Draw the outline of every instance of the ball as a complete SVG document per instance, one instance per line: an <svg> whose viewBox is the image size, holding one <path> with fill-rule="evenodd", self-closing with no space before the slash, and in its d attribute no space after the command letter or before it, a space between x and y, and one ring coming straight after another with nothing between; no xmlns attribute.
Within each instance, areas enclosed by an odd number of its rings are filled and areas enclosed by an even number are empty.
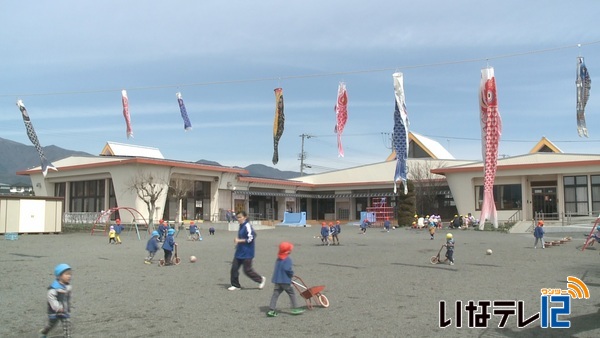
<svg viewBox="0 0 600 338"><path fill-rule="evenodd" d="M190 262L192 263L196 262L197 259L196 256L192 256L194 255L190 256Z"/></svg>
<svg viewBox="0 0 600 338"><path fill-rule="evenodd" d="M491 249L487 249L486 254L488 255L492 255L492 253L493 253Z"/></svg>

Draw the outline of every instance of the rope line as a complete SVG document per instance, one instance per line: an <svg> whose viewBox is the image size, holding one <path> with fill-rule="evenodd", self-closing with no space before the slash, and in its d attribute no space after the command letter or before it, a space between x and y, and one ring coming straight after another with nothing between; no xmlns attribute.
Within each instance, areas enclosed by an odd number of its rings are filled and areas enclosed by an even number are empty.
<svg viewBox="0 0 600 338"><path fill-rule="evenodd" d="M471 63L524 56L528 55L548 53L566 49L577 48L590 45L599 44L600 40L590 42L574 44L544 49L534 50L488 57L449 61L398 67L390 67L350 71L322 73L299 75L282 76L248 79L240 79L217 81L151 86L133 87L125 88L129 91L141 91L174 88L192 87L247 83L260 82L275 81L279 83L282 80L289 80L349 75L395 71L422 68L440 67L460 64ZM37 93L5 94L0 94L0 97L20 97L43 96L75 95L114 92L119 92L124 88L116 89L104 89L81 91L71 91L59 92Z"/></svg>

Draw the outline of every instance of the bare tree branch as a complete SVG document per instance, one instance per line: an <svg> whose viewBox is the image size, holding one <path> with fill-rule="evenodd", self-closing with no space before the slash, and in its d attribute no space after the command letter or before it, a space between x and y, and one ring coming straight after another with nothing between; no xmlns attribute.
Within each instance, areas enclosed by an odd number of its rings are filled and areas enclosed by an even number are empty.
<svg viewBox="0 0 600 338"><path fill-rule="evenodd" d="M171 179L169 186L169 190L170 196L174 197L178 200L177 223L182 221L181 217L182 211L182 199L188 196L193 193L194 189L194 181L180 178Z"/></svg>
<svg viewBox="0 0 600 338"><path fill-rule="evenodd" d="M138 171L136 175L132 177L128 189L136 192L137 196L146 204L148 212L149 224L153 225L154 214L156 209L156 203L159 198L165 189L168 189L168 185L165 179L161 177L155 177L150 173L142 171Z"/></svg>
<svg viewBox="0 0 600 338"><path fill-rule="evenodd" d="M420 214L425 214L433 212L444 206L439 205L439 196L443 194L447 188L447 183L443 176L431 173L431 170L446 166L444 162L440 162L427 160L425 161L416 161L411 163L409 170L410 178L415 188L416 206L417 212Z"/></svg>

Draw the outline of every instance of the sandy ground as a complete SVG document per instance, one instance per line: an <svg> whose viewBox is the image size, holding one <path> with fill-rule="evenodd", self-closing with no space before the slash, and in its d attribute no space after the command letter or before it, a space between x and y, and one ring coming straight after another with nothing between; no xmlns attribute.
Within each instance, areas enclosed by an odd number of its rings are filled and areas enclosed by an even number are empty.
<svg viewBox="0 0 600 338"><path fill-rule="evenodd" d="M433 241L425 231L369 229L364 236L353 226L343 226L340 246L321 246L317 228L279 228L258 231L255 269L269 279L264 291L245 276L241 275L242 291L228 291L234 233L225 231L219 226L215 236L208 236L206 223L203 227L204 241L198 242L188 241L182 232L177 239L183 261L179 266L165 267L144 264L146 236L140 242L132 231L123 235L123 245L109 245L106 237L84 233L52 235L21 235L17 241L0 240L0 296L1 302L0 337L35 337L45 322L45 292L52 279L53 266L64 261L73 267L74 307L72 314L75 336L80 337L331 337L538 337L600 337L600 285L599 250L576 250L583 240L583 233L574 234L574 241L557 247L533 250L533 236L469 230L454 232L456 243L456 265L430 264L429 259L438 252L447 230L438 231ZM487 328L468 328L466 311L463 315L463 328L440 328L439 301L448 302L446 318L455 318L453 304L459 300L524 300L526 318L540 311L540 288L566 288L567 276L577 276L590 288L591 298L572 300L571 315L562 318L571 320L571 329L541 329L539 320L524 329L517 329L517 318L511 315L504 329L497 328L500 317L492 315ZM330 308L317 307L299 316L289 315L289 300L284 292L279 299L280 316L272 318L265 317L272 291L270 281L278 244L285 239L296 244L292 256L296 274L303 278L308 286L326 285L324 292L330 302ZM198 256L198 263L187 262L190 255ZM485 255L487 248L493 249L493 255ZM297 294L300 304L305 300Z"/></svg>

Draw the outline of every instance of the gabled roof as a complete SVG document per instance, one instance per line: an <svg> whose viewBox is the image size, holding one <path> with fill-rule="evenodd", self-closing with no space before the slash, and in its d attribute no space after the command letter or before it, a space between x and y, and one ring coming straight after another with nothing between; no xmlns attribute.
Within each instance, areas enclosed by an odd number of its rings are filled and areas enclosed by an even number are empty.
<svg viewBox="0 0 600 338"><path fill-rule="evenodd" d="M545 152L560 153L564 153L560 149L544 136L543 136L539 142L531 149L529 153L532 154L532 153Z"/></svg>
<svg viewBox="0 0 600 338"><path fill-rule="evenodd" d="M113 142L108 141L100 153L100 156L119 156L142 157L161 159L164 159L164 157L158 148L125 144Z"/></svg>
<svg viewBox="0 0 600 338"><path fill-rule="evenodd" d="M348 187L364 185L383 185L392 188L396 163L392 161L386 161L384 162L371 164L329 172L298 177L291 180L314 184L320 188L341 187ZM414 159L409 158L407 164L409 168L408 175L408 180L419 179L413 176L417 174L424 169L428 171L435 168L439 168L447 166L455 166L473 162L472 161L456 160L437 160L428 158ZM441 176L434 175L428 178L437 178L444 179Z"/></svg>
<svg viewBox="0 0 600 338"><path fill-rule="evenodd" d="M409 132L409 158L428 158L442 160L451 160L455 159L453 155L448 152L440 143L434 140L413 132ZM396 154L394 149L385 161L391 161L395 159Z"/></svg>

